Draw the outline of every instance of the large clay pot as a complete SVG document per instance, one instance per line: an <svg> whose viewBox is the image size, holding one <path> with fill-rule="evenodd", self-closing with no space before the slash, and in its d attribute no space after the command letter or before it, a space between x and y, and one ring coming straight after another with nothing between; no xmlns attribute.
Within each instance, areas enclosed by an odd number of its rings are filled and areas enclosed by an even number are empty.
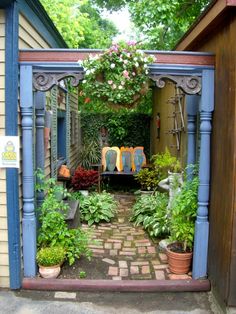
<svg viewBox="0 0 236 314"><path fill-rule="evenodd" d="M169 269L171 273L178 274L187 274L190 270L192 260L193 252L179 253L171 251L171 248L173 244L169 244L168 246L167 244L166 252L168 259Z"/></svg>
<svg viewBox="0 0 236 314"><path fill-rule="evenodd" d="M41 277L46 278L57 278L60 273L61 270L60 265L48 266L47 267L45 266L39 265L39 272L41 276Z"/></svg>

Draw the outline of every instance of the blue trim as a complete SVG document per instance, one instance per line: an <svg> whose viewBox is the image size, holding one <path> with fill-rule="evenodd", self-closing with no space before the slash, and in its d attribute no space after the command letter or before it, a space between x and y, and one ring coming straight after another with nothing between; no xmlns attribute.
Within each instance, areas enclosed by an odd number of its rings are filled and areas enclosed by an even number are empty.
<svg viewBox="0 0 236 314"><path fill-rule="evenodd" d="M10 5L14 0L1 0L0 7L0 8L4 8Z"/></svg>
<svg viewBox="0 0 236 314"><path fill-rule="evenodd" d="M6 48L5 55L6 64L5 77L5 93L6 135L10 136L14 136L18 135L18 109L17 111L18 103L18 8L16 2L13 2L6 10L6 31L5 44ZM21 287L21 265L20 242L20 219L19 214L18 169L10 168L6 170L7 205L8 215L8 235L9 257L10 279L10 289L17 289Z"/></svg>
<svg viewBox="0 0 236 314"><path fill-rule="evenodd" d="M66 160L66 112L61 110L58 110L57 113L57 155L58 159L62 159L62 158Z"/></svg>
<svg viewBox="0 0 236 314"><path fill-rule="evenodd" d="M68 47L62 36L57 29L41 4L38 0L19 0L19 9L22 14L27 18L42 36L48 43L51 46L57 48L64 48Z"/></svg>

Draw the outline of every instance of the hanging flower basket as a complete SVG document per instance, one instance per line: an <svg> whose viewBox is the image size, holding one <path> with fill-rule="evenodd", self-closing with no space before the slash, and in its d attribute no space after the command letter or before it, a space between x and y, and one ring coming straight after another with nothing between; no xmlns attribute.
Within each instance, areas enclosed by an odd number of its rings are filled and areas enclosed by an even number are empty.
<svg viewBox="0 0 236 314"><path fill-rule="evenodd" d="M83 62L85 73L84 79L82 83L82 88L84 96L91 99L104 101L109 105L121 107L130 107L135 106L148 91L149 85L148 68L148 64L152 63L156 58L153 56L144 54L143 52L137 49L137 44L133 42L121 42L116 44L115 44L107 50L102 55L91 56Z"/></svg>

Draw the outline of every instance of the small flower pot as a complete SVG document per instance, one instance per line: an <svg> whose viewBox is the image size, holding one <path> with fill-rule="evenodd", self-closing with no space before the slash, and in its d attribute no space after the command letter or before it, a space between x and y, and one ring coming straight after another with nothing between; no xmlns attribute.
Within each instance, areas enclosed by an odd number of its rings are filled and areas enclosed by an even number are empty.
<svg viewBox="0 0 236 314"><path fill-rule="evenodd" d="M193 252L189 252L179 253L172 251L173 243L167 245L166 252L168 259L169 269L171 273L178 274L187 274L190 270L191 265L192 261Z"/></svg>
<svg viewBox="0 0 236 314"><path fill-rule="evenodd" d="M60 265L48 266L47 267L45 266L39 265L39 273L41 276L41 277L45 278L49 279L48 278L52 279L53 278L57 278L60 273L61 269Z"/></svg>

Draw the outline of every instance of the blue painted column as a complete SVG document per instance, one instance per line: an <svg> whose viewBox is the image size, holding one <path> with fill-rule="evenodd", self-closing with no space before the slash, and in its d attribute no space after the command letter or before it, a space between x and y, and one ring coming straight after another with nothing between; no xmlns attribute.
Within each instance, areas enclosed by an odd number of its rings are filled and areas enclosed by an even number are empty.
<svg viewBox="0 0 236 314"><path fill-rule="evenodd" d="M44 151L44 122L45 112L46 98L46 94L43 92L39 92L39 91L35 93L34 103L35 101L36 127L36 142L35 146L36 158L36 169L40 168L44 173L45 160ZM44 193L42 190L41 192L37 192L37 207L41 206L42 203L44 198ZM35 179L38 181L38 178Z"/></svg>
<svg viewBox="0 0 236 314"><path fill-rule="evenodd" d="M196 95L187 95L186 97L187 111L187 124L188 138L187 159L187 165L192 165L196 163L196 119L197 113L199 109L199 103L200 97ZM192 172L191 168L187 168L187 176L188 180L192 180Z"/></svg>
<svg viewBox="0 0 236 314"><path fill-rule="evenodd" d="M207 268L208 246L209 231L208 212L209 196L210 174L210 146L211 128L212 112L214 109L214 70L204 70L202 74L202 92L200 106L200 149L199 172L198 206L197 215L195 226L194 248L193 261L193 271L192 275L195 280L207 276Z"/></svg>
<svg viewBox="0 0 236 314"><path fill-rule="evenodd" d="M22 128L22 158L23 166L22 164L23 182L23 217L22 222L23 244L23 253L24 275L26 277L34 277L36 274L36 221L34 203L34 178L33 155L33 103L32 80L32 67L23 65L20 68L20 103L22 120L21 124Z"/></svg>

